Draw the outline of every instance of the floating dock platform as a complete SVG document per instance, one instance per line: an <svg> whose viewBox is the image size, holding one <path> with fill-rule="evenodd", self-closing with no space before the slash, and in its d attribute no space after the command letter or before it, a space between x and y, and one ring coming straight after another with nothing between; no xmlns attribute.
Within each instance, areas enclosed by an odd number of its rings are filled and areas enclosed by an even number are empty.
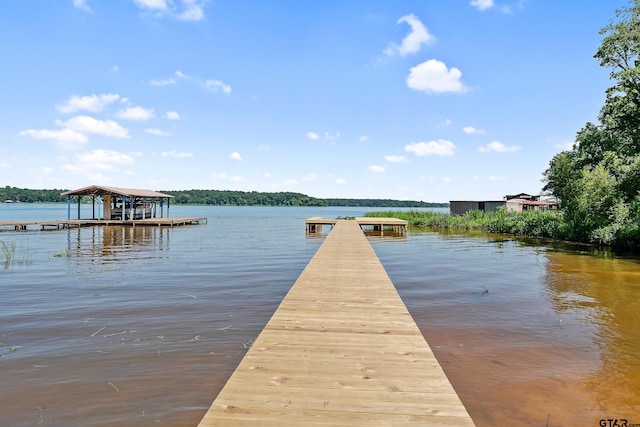
<svg viewBox="0 0 640 427"><path fill-rule="evenodd" d="M350 220L355 220L361 227L371 226L374 231L380 231L383 236L386 228L394 234L399 235L406 235L408 221L392 218L362 217L355 217ZM312 217L305 220L307 234L317 234L322 233L322 228L324 225L328 225L332 228L340 221L349 220L344 218L328 219L320 217Z"/></svg>
<svg viewBox="0 0 640 427"><path fill-rule="evenodd" d="M337 220L323 243L297 280L199 423L199 427L227 426L263 426L292 427L315 426L475 426L473 422L399 295L356 220Z"/></svg>

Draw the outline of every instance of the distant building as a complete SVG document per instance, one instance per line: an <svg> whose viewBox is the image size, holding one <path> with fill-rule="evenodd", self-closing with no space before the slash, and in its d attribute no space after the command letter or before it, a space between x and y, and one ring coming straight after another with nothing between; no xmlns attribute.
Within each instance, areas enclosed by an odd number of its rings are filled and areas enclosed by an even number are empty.
<svg viewBox="0 0 640 427"><path fill-rule="evenodd" d="M514 198L506 201L506 207L508 211L513 212L521 212L527 210L554 210L558 209L559 205L558 203L554 201L534 199L528 199Z"/></svg>
<svg viewBox="0 0 640 427"><path fill-rule="evenodd" d="M533 200L539 200L540 196L536 196L525 193L518 193L520 194L512 195L505 195L503 199L507 201L512 199Z"/></svg>
<svg viewBox="0 0 640 427"><path fill-rule="evenodd" d="M558 209L558 202L549 200L540 200L540 195L532 195L525 193L521 193L513 195L505 195L504 200L496 201L450 201L450 214L455 215L463 215L472 210L477 210L486 212L497 211L500 206L505 206L508 211L517 212L521 212L527 210L549 210Z"/></svg>
<svg viewBox="0 0 640 427"><path fill-rule="evenodd" d="M505 206L505 201L502 200L498 201L450 201L450 215L462 215L472 210L477 210L487 212L491 211L495 211L501 206Z"/></svg>

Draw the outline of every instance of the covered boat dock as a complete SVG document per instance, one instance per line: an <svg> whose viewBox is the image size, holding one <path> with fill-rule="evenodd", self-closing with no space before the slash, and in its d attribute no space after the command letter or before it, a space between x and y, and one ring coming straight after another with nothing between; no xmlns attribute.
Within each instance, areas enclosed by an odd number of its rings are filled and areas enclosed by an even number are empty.
<svg viewBox="0 0 640 427"><path fill-rule="evenodd" d="M160 218L169 217L170 200L173 196L152 190L124 188L93 185L61 193L61 196L67 196L68 212L67 219L71 221L71 210L72 200L75 196L77 203L77 219L81 220L80 208L83 197L91 197L93 203L92 218L85 218L95 220L142 220L150 218ZM166 203L166 215L163 209Z"/></svg>

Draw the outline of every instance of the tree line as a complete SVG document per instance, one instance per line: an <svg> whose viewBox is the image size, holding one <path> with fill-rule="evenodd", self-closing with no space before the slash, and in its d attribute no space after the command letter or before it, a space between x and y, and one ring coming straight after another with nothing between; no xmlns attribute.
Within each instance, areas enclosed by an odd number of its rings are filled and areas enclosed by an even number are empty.
<svg viewBox="0 0 640 427"><path fill-rule="evenodd" d="M408 201L385 199L325 199L312 197L304 194L293 192L251 192L220 190L182 190L178 191L160 191L175 197L171 200L171 204L189 205L236 206L337 206L360 207L426 207L449 206L444 203L430 203L418 201ZM0 188L0 202L8 201L30 203L48 203L67 202L66 196L60 196L61 192L69 191L62 189L29 189L6 186ZM91 197L85 197L83 201L91 203Z"/></svg>
<svg viewBox="0 0 640 427"><path fill-rule="evenodd" d="M599 33L604 37L594 56L602 67L608 68L613 85L606 90L604 104L600 110L597 123L588 122L578 133L572 149L558 153L550 162L543 179L545 185L543 190L555 196L561 204L565 231L570 240L640 249L640 36L640 0L635 0L626 7L616 11L616 20L612 20Z"/></svg>

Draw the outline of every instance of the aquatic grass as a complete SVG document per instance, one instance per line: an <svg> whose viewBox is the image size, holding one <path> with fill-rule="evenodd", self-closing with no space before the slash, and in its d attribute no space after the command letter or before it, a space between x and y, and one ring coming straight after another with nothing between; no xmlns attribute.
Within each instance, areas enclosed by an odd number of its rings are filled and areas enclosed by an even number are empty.
<svg viewBox="0 0 640 427"><path fill-rule="evenodd" d="M21 266L24 265L31 265L32 262L29 251L25 251L23 256L19 258L17 256L17 246L16 242L7 243L7 242L0 240L0 263L2 263L5 270L10 268L17 264Z"/></svg>
<svg viewBox="0 0 640 427"><path fill-rule="evenodd" d="M63 251L55 253L54 253L53 257L58 258L67 257L67 258L72 256L72 252L71 252L70 248L66 247Z"/></svg>
<svg viewBox="0 0 640 427"><path fill-rule="evenodd" d="M0 357L5 356L7 355L15 352L24 347L22 346L8 346L4 343L0 342Z"/></svg>
<svg viewBox="0 0 640 427"><path fill-rule="evenodd" d="M562 211L536 211L510 212L505 209L500 209L496 211L488 212L473 210L461 215L451 215L447 213L414 210L402 211L370 212L365 216L374 217L392 217L408 221L409 225L415 227L426 227L434 229L461 230L477 230L492 233L532 237L549 238L563 240L568 237L567 229Z"/></svg>
<svg viewBox="0 0 640 427"><path fill-rule="evenodd" d="M4 268L7 269L9 268L15 255L16 247L16 243L11 241L10 245L0 239L0 259L4 264Z"/></svg>

